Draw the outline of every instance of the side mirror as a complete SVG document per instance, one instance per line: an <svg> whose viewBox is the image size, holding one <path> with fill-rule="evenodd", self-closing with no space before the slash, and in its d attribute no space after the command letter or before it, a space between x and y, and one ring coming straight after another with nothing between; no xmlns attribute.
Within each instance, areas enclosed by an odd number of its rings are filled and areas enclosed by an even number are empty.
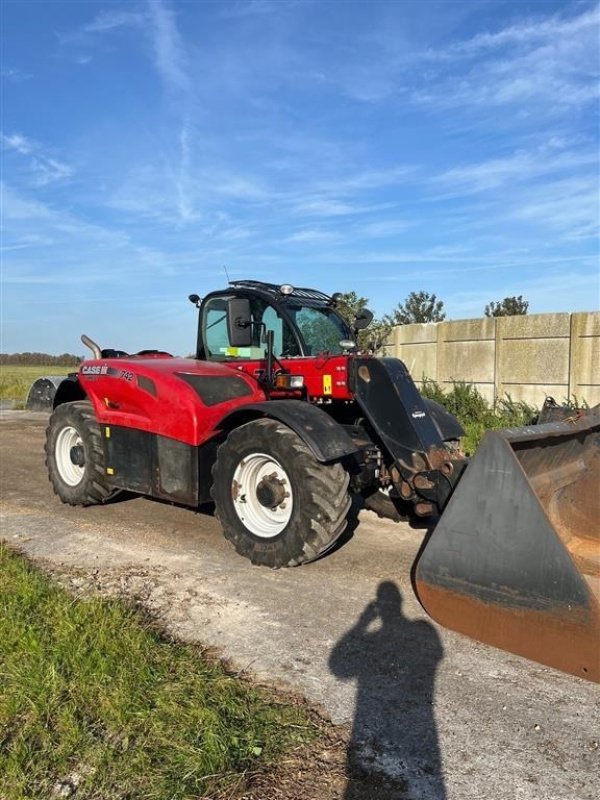
<svg viewBox="0 0 600 800"><path fill-rule="evenodd" d="M234 298L227 299L226 316L227 314L227 328L230 347L250 347L252 343L252 323L251 318L250 303L247 298Z"/></svg>
<svg viewBox="0 0 600 800"><path fill-rule="evenodd" d="M353 324L354 330L363 330L367 328L373 319L374 314L370 310L365 308L360 313L356 318Z"/></svg>

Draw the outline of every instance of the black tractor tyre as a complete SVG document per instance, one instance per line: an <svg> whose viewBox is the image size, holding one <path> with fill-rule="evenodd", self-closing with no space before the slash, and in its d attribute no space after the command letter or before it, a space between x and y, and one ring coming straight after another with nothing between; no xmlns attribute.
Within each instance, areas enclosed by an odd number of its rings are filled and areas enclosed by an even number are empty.
<svg viewBox="0 0 600 800"><path fill-rule="evenodd" d="M46 432L45 453L49 479L54 491L64 503L75 506L88 506L102 503L119 491L107 484L100 427L96 420L92 405L87 400L60 404L51 415Z"/></svg>
<svg viewBox="0 0 600 800"><path fill-rule="evenodd" d="M411 503L393 498L386 492L382 490L378 490L373 493L364 497L364 504L366 508L374 512L381 518L388 519L395 522L408 521L413 518L413 508Z"/></svg>
<svg viewBox="0 0 600 800"><path fill-rule="evenodd" d="M348 490L350 475L339 462L326 464L318 462L310 449L298 435L278 420L260 419L248 423L232 431L218 450L212 472L213 480L211 495L215 505L215 513L223 528L225 537L241 555L249 559L253 564L275 568L296 566L315 560L333 546L346 527L351 498ZM239 487L234 478L236 471L262 456L276 461L282 470L277 475L285 477L280 483L285 484L288 478L291 487L292 497L289 519L281 531L270 535L256 535L241 519L236 508ZM250 483L242 488L244 492L252 491L257 499L260 493L260 481L257 486Z"/></svg>

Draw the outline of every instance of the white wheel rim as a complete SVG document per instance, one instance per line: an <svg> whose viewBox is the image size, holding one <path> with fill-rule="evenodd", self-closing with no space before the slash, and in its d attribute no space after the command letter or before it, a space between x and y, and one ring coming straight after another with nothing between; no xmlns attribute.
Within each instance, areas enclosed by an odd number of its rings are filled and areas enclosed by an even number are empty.
<svg viewBox="0 0 600 800"><path fill-rule="evenodd" d="M73 447L79 447L83 448L83 441L77 429L71 426L67 426L60 431L56 440L55 451L55 457L58 471L62 480L69 486L77 486L84 477L85 467L75 464L72 459L71 455Z"/></svg>
<svg viewBox="0 0 600 800"><path fill-rule="evenodd" d="M293 509L293 493L289 477L279 462L271 456L261 453L255 453L242 458L234 473L232 483L232 498L235 510L239 518L246 528L257 537L266 539L275 537L282 532L290 520ZM259 500L257 491L267 486L275 487L277 497L273 498L276 504L270 507Z"/></svg>

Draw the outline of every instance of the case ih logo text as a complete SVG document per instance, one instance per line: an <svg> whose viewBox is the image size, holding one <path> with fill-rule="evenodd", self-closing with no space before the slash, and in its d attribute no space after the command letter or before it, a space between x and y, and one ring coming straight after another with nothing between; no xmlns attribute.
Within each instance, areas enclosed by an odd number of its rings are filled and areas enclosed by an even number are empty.
<svg viewBox="0 0 600 800"><path fill-rule="evenodd" d="M106 375L108 370L108 365L85 365L81 367L81 373L87 375Z"/></svg>

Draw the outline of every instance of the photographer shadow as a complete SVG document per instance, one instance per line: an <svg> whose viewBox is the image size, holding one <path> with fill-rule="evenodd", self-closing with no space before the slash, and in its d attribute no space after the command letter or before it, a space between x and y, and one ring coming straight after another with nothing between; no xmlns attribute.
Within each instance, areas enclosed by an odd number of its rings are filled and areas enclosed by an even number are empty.
<svg viewBox="0 0 600 800"><path fill-rule="evenodd" d="M351 740L348 746L348 780L343 800L405 800L422 797L431 800L446 800L446 795L433 706L436 669L443 656L443 649L437 632L429 622L408 620L402 613L402 596L395 584L389 581L379 584L376 599L369 603L353 627L340 639L331 652L329 666L332 673L341 680L357 680L356 707Z"/></svg>

